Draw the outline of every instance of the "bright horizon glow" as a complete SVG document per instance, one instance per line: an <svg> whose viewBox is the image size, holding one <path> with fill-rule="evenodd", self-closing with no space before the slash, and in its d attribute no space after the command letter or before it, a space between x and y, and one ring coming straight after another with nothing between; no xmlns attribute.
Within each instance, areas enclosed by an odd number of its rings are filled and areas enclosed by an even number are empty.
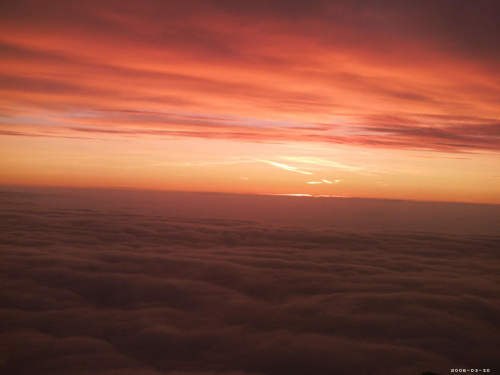
<svg viewBox="0 0 500 375"><path fill-rule="evenodd" d="M462 2L422 4L410 1L390 1L379 4L315 1L306 3L273 1L252 4L249 8L235 3L203 1L168 2L156 1L63 2L51 7L33 0L22 0L10 3L0 16L0 66L2 70L0 94L0 185L97 187L255 194L348 197L467 202L500 204L500 82L496 4Z"/></svg>

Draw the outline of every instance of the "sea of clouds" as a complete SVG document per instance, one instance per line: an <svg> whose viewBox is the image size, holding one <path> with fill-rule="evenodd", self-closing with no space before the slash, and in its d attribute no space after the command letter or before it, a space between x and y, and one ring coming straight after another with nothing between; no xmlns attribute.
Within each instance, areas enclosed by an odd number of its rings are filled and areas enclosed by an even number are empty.
<svg viewBox="0 0 500 375"><path fill-rule="evenodd" d="M209 216L206 209L202 215L174 216L170 211L126 209L126 204L109 206L102 204L54 204L65 199L83 201L82 196L52 194L52 201L47 193L3 189L0 193L0 372L4 374L189 375L373 374L418 375L425 371L444 374L455 368L499 370L500 327L500 289L498 281L500 234L471 234L395 229L373 230L350 229Z"/></svg>

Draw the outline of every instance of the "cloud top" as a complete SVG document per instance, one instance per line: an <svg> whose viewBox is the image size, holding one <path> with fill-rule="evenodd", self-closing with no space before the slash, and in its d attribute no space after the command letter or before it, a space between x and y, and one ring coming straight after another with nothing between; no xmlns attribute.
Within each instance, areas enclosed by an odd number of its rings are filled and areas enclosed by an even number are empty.
<svg viewBox="0 0 500 375"><path fill-rule="evenodd" d="M315 374L390 373L398 375L431 371L443 374L456 367L487 368L496 369L500 367L494 348L498 347L500 334L496 322L499 311L497 282L499 236L391 230L366 232L280 224L270 225L255 221L202 216L178 217L121 209L63 207L34 199L32 194L4 193L2 197L2 231L0 241L2 275L1 338L4 349L0 365L5 373L90 374L198 375Z"/></svg>

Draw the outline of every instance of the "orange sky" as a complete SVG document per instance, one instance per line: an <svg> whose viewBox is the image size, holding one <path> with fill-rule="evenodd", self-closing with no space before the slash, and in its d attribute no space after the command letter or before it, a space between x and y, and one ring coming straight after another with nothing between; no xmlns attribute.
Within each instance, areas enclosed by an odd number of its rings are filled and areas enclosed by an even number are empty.
<svg viewBox="0 0 500 375"><path fill-rule="evenodd" d="M155 189L270 194L299 194L500 203L500 95L498 3L493 1L333 1L105 1L62 1L8 0L0 4L0 184L127 187Z"/></svg>

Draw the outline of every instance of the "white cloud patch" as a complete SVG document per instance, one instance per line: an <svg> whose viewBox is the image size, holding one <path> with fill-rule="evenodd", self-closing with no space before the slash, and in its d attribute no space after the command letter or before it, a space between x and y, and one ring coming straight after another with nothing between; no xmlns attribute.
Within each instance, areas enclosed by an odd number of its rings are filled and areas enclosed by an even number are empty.
<svg viewBox="0 0 500 375"><path fill-rule="evenodd" d="M324 184L322 183L331 184L336 184L342 181L343 180L334 180L333 182L329 180L324 179L320 181L311 181L306 183L309 184Z"/></svg>
<svg viewBox="0 0 500 375"><path fill-rule="evenodd" d="M256 161L267 163L274 166L288 171L295 172L303 174L312 175L313 173L305 171L300 170L295 167L283 164L270 161L266 160L259 159Z"/></svg>
<svg viewBox="0 0 500 375"><path fill-rule="evenodd" d="M305 164L309 164L330 169L342 170L349 171L363 171L365 168L348 165L316 157L292 157L284 156L283 159L293 161L299 163Z"/></svg>

